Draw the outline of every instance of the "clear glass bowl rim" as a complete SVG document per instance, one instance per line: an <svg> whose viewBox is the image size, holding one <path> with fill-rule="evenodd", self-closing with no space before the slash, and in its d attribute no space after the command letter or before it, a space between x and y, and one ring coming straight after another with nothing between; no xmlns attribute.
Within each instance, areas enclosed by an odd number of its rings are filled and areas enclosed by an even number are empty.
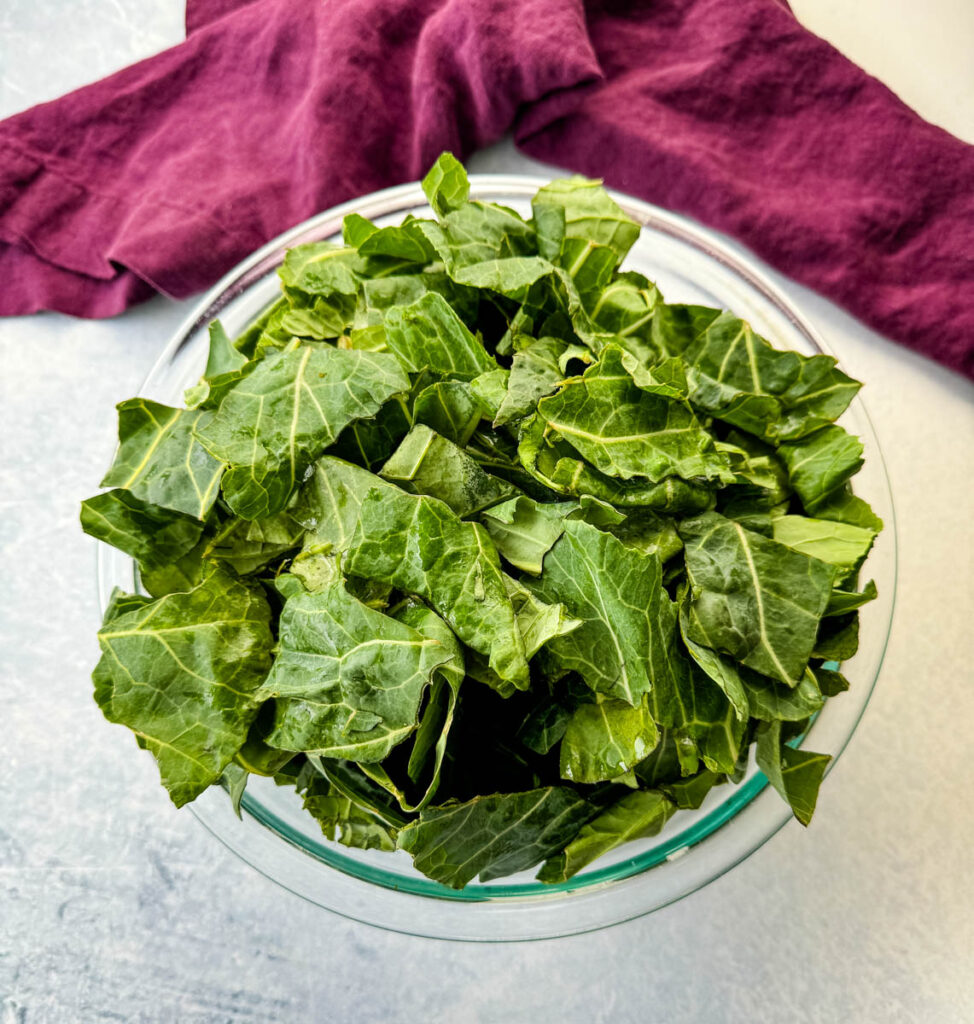
<svg viewBox="0 0 974 1024"><path fill-rule="evenodd" d="M349 858L336 843L309 841L248 792L243 797L244 822L233 817L226 796L215 788L189 806L201 823L228 847L274 881L327 909L369 924L428 937L496 941L546 938L602 928L661 908L717 878L759 848L791 818L790 811L757 771L705 816L644 853L555 885L528 883L470 885L456 892L418 874L409 878L370 863ZM140 394L152 388L153 382L223 309L281 262L285 250L303 242L329 237L340 230L342 217L353 211L374 219L423 205L425 199L417 182L362 196L321 213L279 235L234 268L209 291L168 342L144 382ZM730 250L716 235L682 217L614 191L616 201L647 228L666 233L700 250L749 283L817 349L830 355L827 345L786 296L752 262ZM675 864L679 853L689 858L706 843L760 810L746 843L696 878L658 898L618 904L614 911L591 914L591 906L581 920L572 922L565 913L580 895L591 897L645 877L652 869ZM828 768L831 772L854 732L875 685L888 639L895 597L896 531L892 498L881 450L860 398L856 398L857 428L867 445L868 456L885 486L880 510L886 520L884 535L892 562L885 631L868 679L858 679L843 701L855 693L855 707L848 707L848 726ZM409 914L388 915L362 904L360 892L353 899L325 881L322 887L281 875L266 843L258 841L255 828L298 851L316 868L324 864L347 879L393 899L426 904L418 922L403 924ZM502 202L528 199L547 179L521 175L470 175L472 197ZM98 545L98 581L103 609L112 586L119 581L117 553ZM455 912L461 908L492 916L473 925L460 924ZM439 919L425 908L453 905L447 916ZM528 907L539 920L536 928L525 926L523 916ZM512 929L510 911L518 912L519 920ZM542 906L554 908L556 913L537 914Z"/></svg>

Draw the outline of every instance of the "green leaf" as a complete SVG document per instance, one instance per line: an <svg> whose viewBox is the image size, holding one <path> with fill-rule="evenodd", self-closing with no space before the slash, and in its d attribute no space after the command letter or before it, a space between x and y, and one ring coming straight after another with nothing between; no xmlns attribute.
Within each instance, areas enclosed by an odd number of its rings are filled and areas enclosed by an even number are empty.
<svg viewBox="0 0 974 1024"><path fill-rule="evenodd" d="M703 672L720 688L731 704L740 720L745 721L749 715L749 705L746 686L741 674L747 669L740 669L732 661L713 650L704 625L690 602L690 596L688 591L680 600L679 623L682 640L689 654ZM708 638L698 643L692 636Z"/></svg>
<svg viewBox="0 0 974 1024"><path fill-rule="evenodd" d="M525 792L479 796L465 802L427 808L421 812L420 820L407 826L399 835L398 846L412 855L415 867L425 875L455 889L462 888L477 875L483 882L527 869L562 848L593 813L593 807L568 787L548 787Z"/></svg>
<svg viewBox="0 0 974 1024"><path fill-rule="evenodd" d="M623 797L583 827L563 851L549 859L537 875L539 882L554 883L566 881L596 859L627 842L657 835L676 810L675 805L660 792L638 790Z"/></svg>
<svg viewBox="0 0 974 1024"><path fill-rule="evenodd" d="M564 343L554 338L541 338L530 342L514 354L505 394L494 417L494 425L498 426L524 417L533 413L539 399L555 390L564 375L559 364L559 358L566 348Z"/></svg>
<svg viewBox="0 0 974 1024"><path fill-rule="evenodd" d="M444 264L448 274L456 281L480 287L495 287L487 280L482 283L464 275L464 269L514 257L532 255L535 251L535 232L515 211L500 205L474 201L466 203L443 215L438 224L421 222L418 226Z"/></svg>
<svg viewBox="0 0 974 1024"><path fill-rule="evenodd" d="M429 497L411 495L365 471L331 458L320 460L294 511L295 517L310 530L310 543L321 545L325 551L346 553L345 568L350 574L383 581L428 600L467 646L490 658L490 664L500 677L523 689L528 683L524 646L494 547L482 525L461 521L446 505Z"/></svg>
<svg viewBox="0 0 974 1024"><path fill-rule="evenodd" d="M417 424L410 432L379 472L381 476L413 494L425 494L443 501L460 517L466 518L505 500L516 492L510 484L489 475L461 448L424 425Z"/></svg>
<svg viewBox="0 0 974 1024"><path fill-rule="evenodd" d="M300 790L303 800L303 806L318 823L325 837L348 847L393 851L396 847L396 830L368 811L358 805L320 775L310 777Z"/></svg>
<svg viewBox="0 0 974 1024"><path fill-rule="evenodd" d="M304 244L289 249L278 272L286 291L313 297L318 296L328 297L338 295L354 296L359 288L359 279L357 271L361 269L361 261L354 248L338 246L325 241Z"/></svg>
<svg viewBox="0 0 974 1024"><path fill-rule="evenodd" d="M665 795L675 804L678 809L687 810L698 809L713 787L722 781L722 775L709 770L705 770L687 778L664 784L660 788Z"/></svg>
<svg viewBox="0 0 974 1024"><path fill-rule="evenodd" d="M301 545L304 531L287 513L280 512L273 516L259 520L232 519L222 525L208 541L201 556L231 565L238 574L245 575L265 566Z"/></svg>
<svg viewBox="0 0 974 1024"><path fill-rule="evenodd" d="M408 382L393 355L301 345L293 350L267 356L250 376L226 395L219 409L196 429L200 443L215 457L231 464L223 478L223 494L231 509L241 518L256 519L283 509L314 460L335 440L343 428L355 420L374 416L389 397L408 388Z"/></svg>
<svg viewBox="0 0 974 1024"><path fill-rule="evenodd" d="M862 592L849 591L837 588L832 590L824 616L830 616L844 615L864 605L877 598L878 592L874 581L869 581Z"/></svg>
<svg viewBox="0 0 974 1024"><path fill-rule="evenodd" d="M218 405L224 394L248 373L254 366L230 339L219 320L214 320L209 326L209 352L205 371L198 384L185 392L186 405L190 408L209 408Z"/></svg>
<svg viewBox="0 0 974 1024"><path fill-rule="evenodd" d="M552 639L546 648L556 666L563 672L577 671L591 689L637 706L654 684L681 670L674 663L673 639L676 627L676 610L661 585L661 568L657 556L640 554L611 536L584 522L569 521L564 524L564 533L544 559L544 571L538 579L524 580L525 585L545 601L564 604L570 615L583 621L581 626L566 636Z"/></svg>
<svg viewBox="0 0 974 1024"><path fill-rule="evenodd" d="M777 351L747 323L726 312L709 320L709 313L691 313L689 332L680 317L662 329L664 351L681 355L686 360L693 404L717 417L759 437L798 439L832 422L844 411L860 386L835 368L835 360L825 355L806 357L794 352ZM696 328L697 332L688 342L686 336Z"/></svg>
<svg viewBox="0 0 974 1024"><path fill-rule="evenodd" d="M473 336L444 298L436 292L428 292L409 306L392 307L386 315L385 324L388 346L408 372L415 373L424 369L453 378L468 381L482 373L498 368L479 340Z"/></svg>
<svg viewBox="0 0 974 1024"><path fill-rule="evenodd" d="M526 657L530 659L544 646L556 637L567 636L581 625L581 620L573 618L561 603L547 603L541 600L521 582L505 575L504 582L515 612L518 629L524 644Z"/></svg>
<svg viewBox="0 0 974 1024"><path fill-rule="evenodd" d="M94 672L95 698L107 720L130 727L142 747L151 751L158 763L162 781L177 807L195 798L218 779L244 741L259 704L256 692L270 665L270 610L261 593L217 570L190 592L169 595L153 601L134 602L129 609L108 619L98 635L102 656Z"/></svg>
<svg viewBox="0 0 974 1024"><path fill-rule="evenodd" d="M576 506L572 503L541 504L521 494L483 512L481 519L499 553L516 568L540 576L544 557L564 531L564 519Z"/></svg>
<svg viewBox="0 0 974 1024"><path fill-rule="evenodd" d="M863 465L861 442L836 424L822 429L799 441L781 443L777 451L787 468L791 485L799 496L807 512L817 515L817 506L833 492L842 487Z"/></svg>
<svg viewBox="0 0 974 1024"><path fill-rule="evenodd" d="M651 325L651 340L654 347L664 356L682 356L696 337L704 332L711 323L721 316L721 310L697 305L669 304L660 302L655 309Z"/></svg>
<svg viewBox="0 0 974 1024"><path fill-rule="evenodd" d="M133 497L145 503L180 512L197 519L203 520L216 499L224 464L205 450L194 437L194 429L205 412L176 409L137 397L123 402L117 406L119 417L119 447L113 464L101 483L102 487L116 487L129 491Z"/></svg>
<svg viewBox="0 0 974 1024"><path fill-rule="evenodd" d="M312 593L296 593L288 598L281 614L279 652L259 694L260 700L276 699L274 725L265 739L269 745L284 750L316 752L319 756L365 762L382 760L394 746L406 739L417 728L420 703L435 670L454 655L438 641L361 603L338 580Z"/></svg>
<svg viewBox="0 0 974 1024"><path fill-rule="evenodd" d="M781 722L773 722L761 728L758 733L756 748L757 763L775 789L790 806L797 820L803 825L808 826L814 812L819 788L831 756L793 748L781 742Z"/></svg>
<svg viewBox="0 0 974 1024"><path fill-rule="evenodd" d="M167 509L140 501L126 490L116 489L84 500L81 507L81 524L84 532L121 550L133 557L145 568L156 568L177 560L195 546L204 530L202 524L198 521Z"/></svg>
<svg viewBox="0 0 974 1024"><path fill-rule="evenodd" d="M517 738L532 751L542 755L546 754L560 742L573 715L573 711L558 699L546 699L529 714L518 731Z"/></svg>
<svg viewBox="0 0 974 1024"><path fill-rule="evenodd" d="M409 431L411 424L407 398L403 396L394 396L381 407L374 418L354 421L343 430L330 450L331 454L370 469L374 469L389 457Z"/></svg>
<svg viewBox="0 0 974 1024"><path fill-rule="evenodd" d="M855 569L862 563L874 542L875 534L870 530L847 524L795 515L785 515L773 519L773 534L774 540L804 554L844 569Z"/></svg>
<svg viewBox="0 0 974 1024"><path fill-rule="evenodd" d="M612 527L612 532L626 545L647 554L657 554L663 564L683 550L683 543L672 520L660 517L651 512L632 511L620 525Z"/></svg>
<svg viewBox="0 0 974 1024"><path fill-rule="evenodd" d="M824 705L824 698L819 688L815 675L811 669L806 669L797 686L790 688L756 673L747 673L743 678L751 717L764 721L802 721L814 714Z"/></svg>
<svg viewBox="0 0 974 1024"><path fill-rule="evenodd" d="M884 526L883 520L874 513L868 503L853 494L850 486L848 484L831 492L825 497L815 502L815 514L818 518L847 523L867 529L877 534L883 530Z"/></svg>
<svg viewBox="0 0 974 1024"><path fill-rule="evenodd" d="M457 209L467 202L469 193L469 184L465 170L458 160L449 152L444 152L439 156L422 181L422 188L432 208L439 217L451 211Z"/></svg>
<svg viewBox="0 0 974 1024"><path fill-rule="evenodd" d="M680 524L692 594L688 633L693 640L728 654L745 665L793 687L798 683L814 647L817 627L827 605L835 569L830 566L742 528L739 524L712 512Z"/></svg>
<svg viewBox="0 0 974 1024"><path fill-rule="evenodd" d="M645 391L637 386L622 364L623 351L611 345L604 350L598 362L586 370L582 378L567 381L557 394L540 400L538 407L539 416L598 470L612 477L627 479L640 477L656 483L668 477L721 479L729 470L727 459L716 451L713 440L686 405Z"/></svg>
<svg viewBox="0 0 974 1024"><path fill-rule="evenodd" d="M627 272L618 275L612 282L602 289L589 309L589 314L596 325L606 331L624 338L630 336L649 338L654 314L661 301L658 289L642 275L634 272Z"/></svg>
<svg viewBox="0 0 974 1024"><path fill-rule="evenodd" d="M522 423L518 451L519 461L532 477L556 494L570 496L590 495L620 508L638 508L672 514L693 514L713 507L715 500L711 487L671 476L656 484L641 479L621 481L601 473L579 458L576 450L560 439L559 435L537 414Z"/></svg>
<svg viewBox="0 0 974 1024"><path fill-rule="evenodd" d="M449 380L437 382L426 387L416 397L413 408L414 423L424 424L442 436L462 447L466 446L482 417L482 407L469 382Z"/></svg>
<svg viewBox="0 0 974 1024"><path fill-rule="evenodd" d="M824 618L820 625L811 656L828 661L842 662L850 659L856 654L859 644L859 613L855 611L846 614Z"/></svg>
<svg viewBox="0 0 974 1024"><path fill-rule="evenodd" d="M640 226L625 214L604 189L600 181L575 176L565 179L555 180L540 189L532 201L532 210L537 221L540 209L546 207L558 207L564 212L564 240L576 239L584 243L590 242L607 247L614 253L616 266L620 263L634 243L640 232Z"/></svg>
<svg viewBox="0 0 974 1024"><path fill-rule="evenodd" d="M623 701L598 696L594 703L583 704L576 709L567 725L560 749L560 773L562 778L578 783L594 783L615 779L629 771L652 751L659 739L658 729L652 717L646 697L635 708Z"/></svg>
<svg viewBox="0 0 974 1024"><path fill-rule="evenodd" d="M419 799L403 808L409 811L419 810L430 802L438 789L448 739L456 711L461 684L464 678L464 658L460 644L444 621L428 608L416 602L411 602L396 612L396 618L437 642L450 654L449 660L440 665L435 672L428 704L422 714L414 739L407 766L409 780L420 790Z"/></svg>

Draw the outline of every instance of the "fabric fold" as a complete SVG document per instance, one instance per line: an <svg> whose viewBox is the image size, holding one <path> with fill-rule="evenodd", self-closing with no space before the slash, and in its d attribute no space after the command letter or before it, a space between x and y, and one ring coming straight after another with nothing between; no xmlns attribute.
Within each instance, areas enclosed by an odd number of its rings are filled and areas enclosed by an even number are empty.
<svg viewBox="0 0 974 1024"><path fill-rule="evenodd" d="M780 0L390 0L189 0L186 42L72 94L0 122L0 315L54 309L84 316L111 316L157 290L180 298L201 290L270 238L324 208L379 188L417 178L444 148L462 158L513 130L523 151L727 231L779 269L842 305L884 334L974 376L974 149L920 119L891 92L801 26Z"/></svg>
<svg viewBox="0 0 974 1024"><path fill-rule="evenodd" d="M465 155L500 138L523 107L601 75L588 39L581 2L500 0L336 0L327 4L305 0L211 0L189 19L194 30L185 43L51 103L41 105L0 123L0 258L29 286L2 289L0 314L21 314L49 308L87 316L111 315L148 293L143 284L178 298L203 289L264 242L315 213L360 194L419 177L444 148ZM81 284L90 281L88 302Z"/></svg>

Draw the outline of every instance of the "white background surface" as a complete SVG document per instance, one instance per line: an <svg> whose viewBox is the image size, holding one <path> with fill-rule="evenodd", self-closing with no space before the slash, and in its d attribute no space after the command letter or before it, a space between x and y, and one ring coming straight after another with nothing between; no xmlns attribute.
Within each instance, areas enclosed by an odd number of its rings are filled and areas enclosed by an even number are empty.
<svg viewBox="0 0 974 1024"><path fill-rule="evenodd" d="M854 740L829 780L810 831L790 825L748 861L701 892L648 918L596 934L530 945L454 946L385 933L329 915L277 888L228 854L188 815L169 806L150 757L137 752L129 734L104 722L90 697L89 672L96 658L93 547L77 527L77 501L94 491L113 446L113 403L133 394L186 307L160 298L113 321L86 322L53 315L0 321L0 736L0 1024L88 1021L259 1022L550 1022L795 1021L974 1022L974 770L974 611L970 520L974 490L974 389L959 377L883 340L816 295L776 277L826 337L848 371L867 382L864 397L887 457L898 515L901 570L893 637L876 693ZM889 84L923 115L974 142L974 5L968 0L846 0L801 0L793 5L805 23ZM183 5L175 0L3 0L0 4L0 117L48 99L180 40ZM474 171L539 169L504 143L472 161Z"/></svg>

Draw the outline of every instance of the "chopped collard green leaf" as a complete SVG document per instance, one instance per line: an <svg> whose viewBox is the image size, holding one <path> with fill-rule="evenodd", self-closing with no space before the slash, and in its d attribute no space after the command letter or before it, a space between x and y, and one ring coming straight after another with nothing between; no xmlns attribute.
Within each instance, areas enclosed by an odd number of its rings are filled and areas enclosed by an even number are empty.
<svg viewBox="0 0 974 1024"><path fill-rule="evenodd" d="M542 882L565 882L605 853L655 834L745 776L750 754L800 822L808 825L830 757L799 746L811 718L850 685L835 665L856 653L860 608L878 593L859 573L883 524L849 484L862 464L862 444L835 422L860 388L827 357L778 350L730 311L666 303L654 283L623 265L641 230L597 182L575 177L549 183L534 196L530 216L473 197L463 166L444 153L422 182L433 215L381 227L354 213L345 218L341 244L314 242L289 250L279 270L283 295L236 339L214 321L205 369L179 409L136 397L119 405L119 447L100 494L82 503L82 529L136 560L142 592L114 595L100 632L94 696L108 720L125 725L156 759L163 784L178 806L220 783L239 812L247 780L256 773L291 788L328 839L365 850L407 851L420 872L453 889L537 867Z"/></svg>

